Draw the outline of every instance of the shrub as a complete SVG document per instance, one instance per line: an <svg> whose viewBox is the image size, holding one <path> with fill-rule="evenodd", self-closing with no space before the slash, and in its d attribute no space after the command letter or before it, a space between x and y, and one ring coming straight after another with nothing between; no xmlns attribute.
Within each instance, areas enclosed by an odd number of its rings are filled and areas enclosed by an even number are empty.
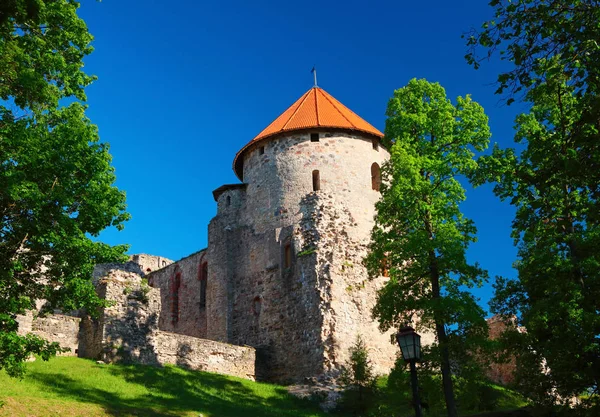
<svg viewBox="0 0 600 417"><path fill-rule="evenodd" d="M376 395L376 385L377 379L374 373L371 362L368 357L368 350L360 335L358 335L354 344L349 350L350 358L342 368L340 380L345 389L338 407L342 411L356 415L364 415L373 403Z"/></svg>

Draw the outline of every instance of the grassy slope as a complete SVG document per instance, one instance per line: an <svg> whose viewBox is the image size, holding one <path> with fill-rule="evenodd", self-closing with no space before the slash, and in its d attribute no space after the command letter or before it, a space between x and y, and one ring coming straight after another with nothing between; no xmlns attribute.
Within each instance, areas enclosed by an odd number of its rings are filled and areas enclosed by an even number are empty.
<svg viewBox="0 0 600 417"><path fill-rule="evenodd" d="M0 416L23 417L37 416L76 417L138 416L231 417L315 417L334 416L323 413L312 403L290 396L284 387L268 384L257 383L237 378L201 372L189 371L170 366L159 368L136 365L99 365L92 361L83 359L62 357L47 362L39 361L28 364L28 373L23 380L12 379L0 370ZM398 393L386 387L387 377L379 380L381 392L376 405L390 415L412 415L410 404L410 392ZM515 409L527 405L518 394L495 385L494 389L500 394L497 410ZM427 413L431 417L446 415L442 410L431 410ZM465 416L477 413L463 410L460 414Z"/></svg>
<svg viewBox="0 0 600 417"><path fill-rule="evenodd" d="M300 417L325 416L313 404L291 397L282 386L257 383L237 378L207 373L188 371L169 366L162 368L143 366L100 365L90 360L61 357L45 362L39 360L28 365L28 373L23 380L10 379L4 372L0 372L0 402L4 404L0 409L0 416L58 416L65 417L84 416L88 417L123 416L255 417L296 416Z"/></svg>

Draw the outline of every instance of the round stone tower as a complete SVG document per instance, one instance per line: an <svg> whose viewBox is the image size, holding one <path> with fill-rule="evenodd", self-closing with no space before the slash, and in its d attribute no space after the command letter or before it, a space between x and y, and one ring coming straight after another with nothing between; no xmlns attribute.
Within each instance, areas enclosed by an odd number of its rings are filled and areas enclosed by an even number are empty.
<svg viewBox="0 0 600 417"><path fill-rule="evenodd" d="M374 211L374 205L379 197L380 167L389 156L388 151L380 145L382 133L357 115L321 88L315 87L308 91L250 142L239 151L234 160L233 167L236 174L247 185L246 194L247 203L257 205L253 215L266 206L296 214L300 203L307 194L316 191L331 194L344 203L359 224L358 233L370 232Z"/></svg>
<svg viewBox="0 0 600 417"><path fill-rule="evenodd" d="M284 382L336 372L347 357L348 349L359 334L370 343L371 357L379 371L385 372L393 363L396 348L389 344L390 336L379 333L370 313L378 289L385 278L369 280L361 261L365 256L373 224L374 206L379 197L380 167L390 154L380 143L383 134L321 88L315 87L307 92L237 153L232 167L243 184L225 185L214 191L219 210L209 226L207 310L207 337L238 344L246 344L256 347L262 362L257 369L265 378Z"/></svg>

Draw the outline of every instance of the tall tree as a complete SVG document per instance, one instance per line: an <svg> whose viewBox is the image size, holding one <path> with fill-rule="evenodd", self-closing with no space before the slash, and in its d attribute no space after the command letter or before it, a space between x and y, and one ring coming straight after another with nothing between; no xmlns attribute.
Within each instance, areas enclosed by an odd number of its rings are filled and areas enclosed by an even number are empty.
<svg viewBox="0 0 600 417"><path fill-rule="evenodd" d="M532 104L531 112L517 117L515 142L525 145L523 152L496 147L491 155L480 158L480 170L474 178L480 183L493 179L495 183L494 192L503 200L509 200L517 209L512 234L518 247L518 280L498 279L495 285L496 293L492 301L492 309L506 316L516 314L527 332L512 334L512 347L518 358L520 383L523 390L542 404L552 405L560 398L566 400L590 390L597 396L600 379L600 278L600 207L598 203L599 185L593 178L596 174L586 175L600 157L600 144L583 144L587 137L577 132L582 113L581 100L565 81L565 77L556 76L530 90L527 95Z"/></svg>
<svg viewBox="0 0 600 417"><path fill-rule="evenodd" d="M513 236L519 248L517 265L518 280L498 279L493 304L495 310L506 315L515 314L528 332L512 334L510 346L519 359L522 388L543 404L554 404L558 398L565 400L583 392L592 393L588 398L597 404L600 376L600 275L599 230L600 208L598 204L600 171L600 2L588 0L575 1L555 0L490 1L496 12L496 20L485 23L480 31L473 31L467 42L471 49L466 59L477 67L482 60L478 52L483 49L489 57L496 52L513 64L512 68L498 76L499 86L497 93L504 94L511 100L522 98L531 106L531 112L517 117L515 140L523 151L519 153L513 149L503 150L496 146L492 155L481 159L481 171L474 177L477 182L496 182L495 193L515 206L518 213L513 223Z"/></svg>
<svg viewBox="0 0 600 417"><path fill-rule="evenodd" d="M36 308L36 300L45 300L44 311L59 309L68 311L86 307L91 311L103 303L95 294L90 279L94 264L123 259L126 246L111 247L90 239L109 226L120 228L129 215L125 212L125 194L113 186L115 179L107 144L99 142L97 129L85 115L84 88L94 80L82 71L84 57L91 52L91 37L84 22L77 15L78 2L70 0L5 0L0 3L0 214L0 369L5 368L12 375L22 375L24 361L32 352L47 358L60 348L33 335L19 336L16 315ZM70 99L71 104L59 106L62 99Z"/></svg>
<svg viewBox="0 0 600 417"><path fill-rule="evenodd" d="M365 261L371 275L379 275L384 268L389 275L389 280L379 293L373 312L383 330L404 325L416 321L417 328L435 332L437 340L443 387L449 416L457 416L452 384L451 351L461 344L463 353L468 350L465 344L485 334L487 329L483 312L472 295L464 288L482 284L488 274L477 265L469 265L465 253L469 244L475 240L476 229L472 221L462 215L459 205L465 198L465 190L457 179L477 167L473 151L483 151L487 146L490 135L487 118L482 107L468 97L458 97L455 105L448 100L444 89L437 83L413 79L403 88L396 90L388 104L385 137L391 156L383 168L383 179L369 254Z"/></svg>

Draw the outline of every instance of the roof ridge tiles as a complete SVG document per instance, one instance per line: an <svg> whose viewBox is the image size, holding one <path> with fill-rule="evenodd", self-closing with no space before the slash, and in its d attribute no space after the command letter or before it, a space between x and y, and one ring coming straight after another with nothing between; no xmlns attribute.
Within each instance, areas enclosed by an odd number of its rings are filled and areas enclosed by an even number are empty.
<svg viewBox="0 0 600 417"><path fill-rule="evenodd" d="M285 131L287 126L303 105L310 94L310 89L309 91L305 93L303 98L301 97L302 100L291 115L290 116L281 129L281 131Z"/></svg>
<svg viewBox="0 0 600 417"><path fill-rule="evenodd" d="M354 125L343 113L328 96L328 94L325 94L323 91L323 95L331 104L338 112L349 124ZM348 108L346 107L347 110L351 112L353 112Z"/></svg>

